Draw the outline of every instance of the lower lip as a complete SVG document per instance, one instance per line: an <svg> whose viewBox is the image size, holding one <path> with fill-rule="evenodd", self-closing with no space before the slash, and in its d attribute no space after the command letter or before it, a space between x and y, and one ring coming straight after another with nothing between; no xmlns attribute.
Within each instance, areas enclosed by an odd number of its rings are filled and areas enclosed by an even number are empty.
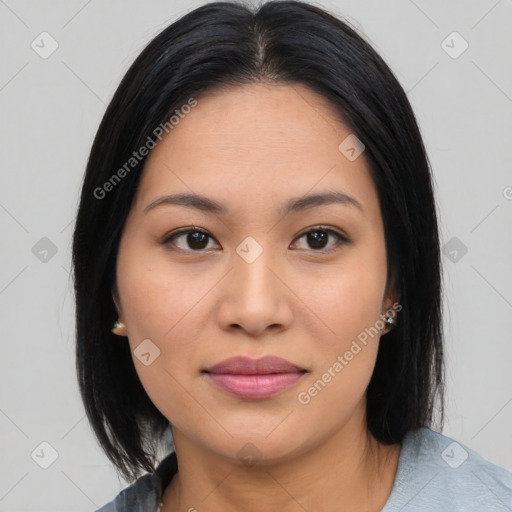
<svg viewBox="0 0 512 512"><path fill-rule="evenodd" d="M296 383L302 377L303 373L295 373L266 374L252 375L230 374L222 374L206 373L212 382L225 391L235 396L245 399L263 399L273 396Z"/></svg>

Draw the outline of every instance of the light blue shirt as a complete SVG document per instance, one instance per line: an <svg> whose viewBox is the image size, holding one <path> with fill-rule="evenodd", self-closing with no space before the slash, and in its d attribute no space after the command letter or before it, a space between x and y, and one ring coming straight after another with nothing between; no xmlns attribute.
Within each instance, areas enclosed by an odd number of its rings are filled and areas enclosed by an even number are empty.
<svg viewBox="0 0 512 512"><path fill-rule="evenodd" d="M468 447L448 437L426 428L409 431L403 441L394 483L390 496L381 512L512 512L512 472L488 462ZM138 479L115 498L96 512L159 512L160 484L158 476L148 473ZM169 481L176 468L176 459L174 451L160 464L157 470L159 475L167 474L164 479L166 485Z"/></svg>

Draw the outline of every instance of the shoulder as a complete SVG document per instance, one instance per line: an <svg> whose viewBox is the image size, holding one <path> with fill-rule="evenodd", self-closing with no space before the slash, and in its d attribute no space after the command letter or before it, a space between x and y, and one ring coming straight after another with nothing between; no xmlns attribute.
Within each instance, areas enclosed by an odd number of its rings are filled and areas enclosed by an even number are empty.
<svg viewBox="0 0 512 512"><path fill-rule="evenodd" d="M95 512L144 512L148 511L155 512L158 510L158 501L159 493L158 480L156 476L152 474L145 474L139 478L133 483L122 491L111 501L106 504Z"/></svg>
<svg viewBox="0 0 512 512"><path fill-rule="evenodd" d="M175 452L172 452L162 461L154 473L148 473L140 477L134 482L122 491L111 501L101 507L95 512L158 512L160 499L163 490L177 471L177 461Z"/></svg>
<svg viewBox="0 0 512 512"><path fill-rule="evenodd" d="M465 445L449 437L426 428L409 431L403 442L395 482L389 499L382 512L392 512L400 510L413 512L431 510L456 511L463 510L468 512L485 510L494 511L512 511L512 473L484 459L477 453Z"/></svg>

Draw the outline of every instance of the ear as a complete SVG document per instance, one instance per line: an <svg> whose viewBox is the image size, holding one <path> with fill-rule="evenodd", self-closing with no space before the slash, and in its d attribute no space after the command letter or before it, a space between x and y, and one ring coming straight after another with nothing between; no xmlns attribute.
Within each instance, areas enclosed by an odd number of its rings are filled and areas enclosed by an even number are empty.
<svg viewBox="0 0 512 512"><path fill-rule="evenodd" d="M391 316L396 322L400 322L397 318L399 312L402 308L400 301L401 296L394 281L391 281L386 288L386 293L382 305L382 314L386 317ZM386 326L384 334L388 332L394 327L392 326Z"/></svg>
<svg viewBox="0 0 512 512"><path fill-rule="evenodd" d="M111 290L111 295L114 303L115 309L116 307L118 317L121 322L122 320L122 309L120 305L120 301L116 283L114 285Z"/></svg>
<svg viewBox="0 0 512 512"><path fill-rule="evenodd" d="M111 329L113 333L119 336L127 336L127 331L122 316L119 298L118 297L117 289L114 286L111 293L114 304L117 311L118 319Z"/></svg>
<svg viewBox="0 0 512 512"><path fill-rule="evenodd" d="M399 312L402 308L400 302L400 296L397 294L389 294L383 302L382 309L383 314L385 314L389 311L390 316L393 311Z"/></svg>
<svg viewBox="0 0 512 512"><path fill-rule="evenodd" d="M387 283L384 297L382 307L384 313L390 309L396 309L400 302L401 295L398 289L397 283L396 283L395 279L390 279Z"/></svg>

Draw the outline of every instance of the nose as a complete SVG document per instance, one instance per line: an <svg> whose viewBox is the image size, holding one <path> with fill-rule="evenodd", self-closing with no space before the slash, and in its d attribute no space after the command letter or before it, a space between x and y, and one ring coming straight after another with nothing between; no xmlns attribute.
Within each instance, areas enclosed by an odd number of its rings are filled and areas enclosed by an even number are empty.
<svg viewBox="0 0 512 512"><path fill-rule="evenodd" d="M267 331L277 332L288 328L293 320L293 314L291 302L293 294L287 284L282 265L278 265L276 261L268 256L270 252L264 250L255 261L248 262L236 252L233 257L233 266L223 283L218 311L218 322L223 330L243 330L252 336L260 337Z"/></svg>

